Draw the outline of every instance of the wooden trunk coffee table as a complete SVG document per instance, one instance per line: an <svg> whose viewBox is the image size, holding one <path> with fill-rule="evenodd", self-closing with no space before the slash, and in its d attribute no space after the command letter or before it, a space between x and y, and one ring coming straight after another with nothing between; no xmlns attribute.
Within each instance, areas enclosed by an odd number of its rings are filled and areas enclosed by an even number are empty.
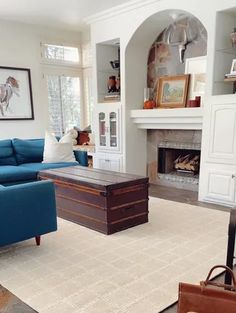
<svg viewBox="0 0 236 313"><path fill-rule="evenodd" d="M40 180L51 179L55 182L58 216L106 234L110 234L144 223L148 222L148 177L144 177L128 174L108 171L78 166L69 167L40 171L38 176Z"/></svg>

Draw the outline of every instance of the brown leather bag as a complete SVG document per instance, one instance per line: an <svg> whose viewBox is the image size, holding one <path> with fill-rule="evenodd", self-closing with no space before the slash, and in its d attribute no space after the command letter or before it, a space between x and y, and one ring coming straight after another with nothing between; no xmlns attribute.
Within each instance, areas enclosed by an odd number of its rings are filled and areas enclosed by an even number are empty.
<svg viewBox="0 0 236 313"><path fill-rule="evenodd" d="M212 268L209 273L205 281L200 282L200 285L195 285L184 283L179 283L179 288L178 313L236 313L236 280L233 271L229 267L222 265L217 265ZM230 273L232 280L232 285L227 285L210 281L210 277L212 273L216 268L223 268ZM216 287L220 287L225 289L213 288L208 288L209 285Z"/></svg>

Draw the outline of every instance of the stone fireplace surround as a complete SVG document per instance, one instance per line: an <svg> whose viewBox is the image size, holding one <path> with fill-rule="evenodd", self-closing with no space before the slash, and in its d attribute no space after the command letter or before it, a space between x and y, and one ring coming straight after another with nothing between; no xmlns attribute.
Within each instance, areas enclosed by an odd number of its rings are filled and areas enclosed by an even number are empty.
<svg viewBox="0 0 236 313"><path fill-rule="evenodd" d="M184 189L196 191L198 190L198 178L186 175L186 178L180 175L179 179L173 179L166 175L164 180L162 175L158 175L158 145L165 143L171 143L171 145L184 146L192 145L200 147L201 145L201 138L202 134L201 130L147 130L147 158L148 174L150 181L150 183Z"/></svg>

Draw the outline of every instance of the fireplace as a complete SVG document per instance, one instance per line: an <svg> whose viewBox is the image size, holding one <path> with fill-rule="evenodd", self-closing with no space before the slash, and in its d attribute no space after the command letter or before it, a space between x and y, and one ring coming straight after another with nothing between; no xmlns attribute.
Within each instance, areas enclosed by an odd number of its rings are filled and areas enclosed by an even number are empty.
<svg viewBox="0 0 236 313"><path fill-rule="evenodd" d="M187 148L181 148L177 147L173 148L160 146L158 148L158 173L164 174L175 173L182 173L184 177L184 175L189 174L194 176L199 174L200 160L200 151L197 147L194 149Z"/></svg>
<svg viewBox="0 0 236 313"><path fill-rule="evenodd" d="M184 130L178 129L174 130L164 129L158 129L154 130L148 130L147 152L148 174L150 183L163 186L189 190L198 191L201 145L201 140L202 134L201 130ZM184 168L175 168L176 163L184 163ZM188 170L189 166L186 166L185 163L190 163L190 167L194 170ZM175 162L178 160L183 162ZM194 162L194 167L191 166Z"/></svg>
<svg viewBox="0 0 236 313"><path fill-rule="evenodd" d="M196 191L198 190L199 173L200 163L200 156L201 152L200 147L200 143L187 143L179 142L163 141L158 144L157 154L158 158L157 163L157 176L159 179L159 184L167 186L172 186L178 188L186 189Z"/></svg>

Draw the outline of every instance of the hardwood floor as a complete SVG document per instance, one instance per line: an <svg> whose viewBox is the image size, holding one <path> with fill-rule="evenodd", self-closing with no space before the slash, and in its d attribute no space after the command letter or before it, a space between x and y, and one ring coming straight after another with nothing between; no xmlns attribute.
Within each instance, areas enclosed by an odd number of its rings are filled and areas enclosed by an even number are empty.
<svg viewBox="0 0 236 313"><path fill-rule="evenodd" d="M150 184L149 193L149 195L155 197L168 200L173 201L190 204L192 205L210 208L224 211L228 211L231 209L229 208L224 206L202 202L198 201L198 193L194 191L192 191L170 187L162 186L158 185Z"/></svg>

